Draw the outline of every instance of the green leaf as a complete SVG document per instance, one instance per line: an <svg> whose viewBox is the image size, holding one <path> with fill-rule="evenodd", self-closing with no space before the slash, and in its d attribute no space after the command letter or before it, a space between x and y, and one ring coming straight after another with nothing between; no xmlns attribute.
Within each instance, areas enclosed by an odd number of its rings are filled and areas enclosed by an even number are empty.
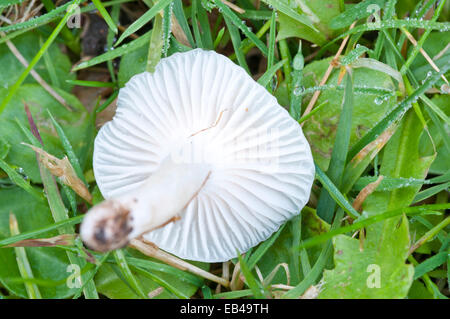
<svg viewBox="0 0 450 319"><path fill-rule="evenodd" d="M431 271L440 266L447 261L448 255L450 254L446 251L437 254L432 257L431 257L424 261L420 264L415 267L414 279L417 279L421 277L425 274Z"/></svg>
<svg viewBox="0 0 450 319"><path fill-rule="evenodd" d="M8 154L11 147L11 146L0 137L0 160L3 160Z"/></svg>
<svg viewBox="0 0 450 319"><path fill-rule="evenodd" d="M90 150L92 146L90 142L92 138L93 124L84 108L75 97L61 90L54 89L72 105L76 108L77 112L69 112L63 107L40 86L36 84L26 84L21 87L9 103L4 111L0 116L0 136L12 146L5 160L8 163L23 169L32 182L40 182L41 180L36 160L35 152L20 143L28 141L21 129L17 124L16 119L21 123L23 127L29 127L23 105L24 102L29 106L35 118L36 123L41 133L42 138L46 147L46 151L60 158L64 156L64 149L47 112L47 108L52 113L56 121L60 124L64 131L66 136L73 148L75 154L79 159L81 168L84 168L92 154ZM0 100L7 94L5 89L0 89Z"/></svg>
<svg viewBox="0 0 450 319"><path fill-rule="evenodd" d="M376 93L382 88L383 92L391 92L395 91L395 86L391 78L387 75L381 72L368 69L360 68L353 70L354 100L354 106L351 124L350 147L356 143L364 133L374 126L388 111L392 109L395 102L395 97L391 95L387 96L386 100L380 98L380 93ZM323 89L316 104L318 105L328 101L326 105L305 122L304 127L305 135L310 143L313 156L315 161L322 170L326 171L328 167L335 139L337 126L342 106L343 90L337 90L333 87ZM303 84L306 89L316 87L327 69L331 59L327 59L319 61L313 62L305 66L303 73L304 75ZM338 78L338 72L334 70L326 84L336 86ZM303 99L303 104L306 108L312 94L307 94ZM364 88L364 90L358 91L358 87Z"/></svg>
<svg viewBox="0 0 450 319"><path fill-rule="evenodd" d="M23 233L54 223L49 208L45 203L37 201L32 197L18 187L9 189L0 189L0 226L0 238L3 239L10 236L9 226L9 217L10 211L16 215L21 232ZM70 288L66 285L65 280L71 273L66 271L69 261L65 252L53 247L32 247L25 248L35 279L48 280L52 282L61 281L57 286L50 286L38 285L43 298L66 298L73 294L75 290ZM13 248L0 248L0 283L13 294L24 298L28 297L23 283L14 282L10 278L20 278L19 270L17 266L16 259ZM42 237L51 237L59 234L55 230L41 234Z"/></svg>
<svg viewBox="0 0 450 319"><path fill-rule="evenodd" d="M147 298L146 294L142 290L141 286L134 275L131 271L129 266L125 258L125 255L123 251L124 250L118 249L112 252L114 256L119 269L120 269L122 275L126 281L127 284L139 298L145 299Z"/></svg>
<svg viewBox="0 0 450 319"><path fill-rule="evenodd" d="M446 45L450 42L450 31L444 32L437 32L435 31L430 33L428 37L423 46L423 48L432 59L440 53L439 58L433 60L439 68L446 64L450 59L450 50L445 50ZM433 71L433 68L423 56L422 54L418 54L413 62L410 67L415 77L418 81L422 81L428 76L428 72ZM444 81L440 79L440 83L444 84ZM447 72L447 79L450 72ZM412 52L409 50L408 55Z"/></svg>
<svg viewBox="0 0 450 319"><path fill-rule="evenodd" d="M414 272L412 265L406 265L405 261L409 253L410 244L408 219L404 215L400 218L394 217L367 227L362 251L359 240L343 235L339 235L333 238L335 266L334 270L324 271L324 283L323 290L320 294L320 298L402 298L406 297L413 280ZM386 146L380 171L382 175L396 178L400 177L409 178L424 179L434 156L424 157L419 156L418 147L419 139L423 131L422 125L413 110L410 110L404 118L397 131ZM400 209L410 205L420 186L413 185L388 192L374 192L364 201L363 209L368 216L374 216L387 210Z"/></svg>
<svg viewBox="0 0 450 319"><path fill-rule="evenodd" d="M399 103L389 112L358 141L352 148L349 153L349 159L356 155L356 154L368 144L376 139L378 136L392 125L400 121L406 112L410 109L412 105L424 92L435 84L446 71L450 70L450 63L449 61L440 72L434 72L431 76L427 78L424 83L405 99Z"/></svg>
<svg viewBox="0 0 450 319"><path fill-rule="evenodd" d="M25 68L12 53L6 44L0 44L0 63L2 70L0 73L0 87L7 88L13 85L19 78ZM72 89L73 85L65 81L67 80L74 80L76 76L75 74L70 72L71 67L71 63L67 55L62 53L57 44L52 44L46 52L53 63L55 72L60 84L60 88L69 92ZM29 32L12 40L13 43L26 60L30 62L38 51L41 45L39 41L38 33ZM47 83L52 83L50 73L43 59L37 63L34 69ZM25 83L37 83L32 76L28 76L24 82Z"/></svg>
<svg viewBox="0 0 450 319"><path fill-rule="evenodd" d="M354 103L353 82L351 74L347 73L345 79L345 90L342 105L342 111L339 117L335 141L331 156L330 164L327 171L327 174L331 181L340 189L342 188L342 181L350 139ZM326 188L322 188L317 206L317 214L323 219L328 222L332 221L336 204Z"/></svg>
<svg viewBox="0 0 450 319"><path fill-rule="evenodd" d="M180 0L174 0L174 5L173 12L175 16L187 38L191 47L195 47L193 46L195 45L191 30L188 24L186 17L184 13L182 1Z"/></svg>
<svg viewBox="0 0 450 319"><path fill-rule="evenodd" d="M122 56L119 70L118 75L118 81L119 87L124 87L126 83L130 80L132 76L144 72L146 69L148 53L148 46L143 46L135 50L125 54Z"/></svg>
<svg viewBox="0 0 450 319"><path fill-rule="evenodd" d="M335 269L324 271L322 290L318 298L350 298L354 299L375 298L384 298L389 299L406 297L413 278L414 270L412 266L404 264L408 253L409 243L408 225L406 217L399 219L391 219L384 229L376 229L379 227L369 227L363 249L361 252L359 240L345 235L339 235L333 238ZM397 223L401 223L400 227L396 228Z"/></svg>
<svg viewBox="0 0 450 319"><path fill-rule="evenodd" d="M331 39L335 32L329 28L329 21L340 13L339 4L339 0L325 0L323 1L278 1L281 3L286 3L285 5L298 15L309 20L310 21L309 25L304 23L288 12L274 6L278 11L280 28L277 36L277 40L281 40L290 37L294 37L304 39L312 42L318 45L322 45L326 43L327 39ZM291 7L286 4L289 2Z"/></svg>

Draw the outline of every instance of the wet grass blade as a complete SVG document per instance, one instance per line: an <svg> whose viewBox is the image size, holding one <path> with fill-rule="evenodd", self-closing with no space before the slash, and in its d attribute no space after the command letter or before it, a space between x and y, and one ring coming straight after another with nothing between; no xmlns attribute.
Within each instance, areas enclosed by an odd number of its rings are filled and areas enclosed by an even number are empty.
<svg viewBox="0 0 450 319"><path fill-rule="evenodd" d="M283 224L278 231L274 234L267 240L260 244L253 254L251 254L247 263L248 270L252 270L258 262L264 255L267 251L275 242L283 230L286 224Z"/></svg>
<svg viewBox="0 0 450 319"><path fill-rule="evenodd" d="M183 10L183 5L181 1L182 0L174 0L174 5L173 12L179 24L187 38L189 43L191 47L195 47L195 42L190 28Z"/></svg>
<svg viewBox="0 0 450 319"><path fill-rule="evenodd" d="M92 2L95 6L107 24L110 29L116 34L118 33L118 30L116 25L111 17L103 5L101 1L102 0L92 0Z"/></svg>
<svg viewBox="0 0 450 319"><path fill-rule="evenodd" d="M331 181L328 177L320 168L317 164L315 164L316 174L316 178L320 181L323 186L338 205L346 211L352 218L356 218L360 216L360 215L352 206L347 200L344 196Z"/></svg>
<svg viewBox="0 0 450 319"><path fill-rule="evenodd" d="M151 30L145 34L134 40L129 43L123 45L91 59L87 61L82 62L72 68L72 71L76 71L90 67L107 61L110 61L123 55L134 51L145 45L149 42L150 38Z"/></svg>
<svg viewBox="0 0 450 319"><path fill-rule="evenodd" d="M147 299L148 298L144 291L132 272L131 271L126 260L123 250L119 249L113 251L113 254L117 264L121 272L127 283L137 295L138 296L143 299Z"/></svg>
<svg viewBox="0 0 450 319"><path fill-rule="evenodd" d="M349 152L348 155L347 160L351 160L358 152L368 144L374 140L381 134L390 126L395 122L398 122L417 99L427 90L431 87L440 79L441 75L446 73L450 68L450 61L444 66L442 67L440 72L435 72L417 89L407 98L401 102L387 115L374 127L355 144Z"/></svg>
<svg viewBox="0 0 450 319"><path fill-rule="evenodd" d="M250 75L250 72L244 55L241 49L241 40L240 36L239 31L235 25L233 25L233 24L227 16L224 16L224 19L231 38L234 50L235 50L236 56L237 59L240 66L243 67Z"/></svg>
<svg viewBox="0 0 450 319"><path fill-rule="evenodd" d="M162 10L174 0L160 0L154 4L152 8L151 8L128 27L123 33L115 44L114 46L117 46L119 44L126 38L140 29L145 25L152 19Z"/></svg>
<svg viewBox="0 0 450 319"><path fill-rule="evenodd" d="M71 1L47 13L30 20L23 22L10 25L6 26L0 27L0 32L5 32L5 33L18 30L38 27L50 22L59 17L64 15L66 11L75 1ZM23 31L28 31L27 29Z"/></svg>
<svg viewBox="0 0 450 319"><path fill-rule="evenodd" d="M213 49L213 43L211 31L211 28L209 24L208 16L205 9L202 5L200 0L194 0L193 2L193 6L197 6L196 7L198 22L200 23L202 43L203 44L203 48L211 50Z"/></svg>
<svg viewBox="0 0 450 319"><path fill-rule="evenodd" d="M264 289L261 285L255 278L251 272L246 262L245 262L240 254L238 254L238 259L240 264L240 268L245 278L246 284L248 285L252 292L254 297L258 299L262 299L266 298L265 296Z"/></svg>
<svg viewBox="0 0 450 319"><path fill-rule="evenodd" d="M34 278L31 266L27 257L27 255L24 247L14 247L14 252L15 250L17 264L22 278L25 280ZM28 295L30 299L41 299L42 297L38 287L35 283L25 281L24 284ZM10 229L11 235L19 235L20 231L18 225L15 215L11 213L10 216Z"/></svg>
<svg viewBox="0 0 450 319"><path fill-rule="evenodd" d="M283 295L282 298L297 298L304 294L307 289L312 285L314 285L322 273L328 261L332 255L333 250L333 246L331 240L322 249L318 258L314 265L307 273L301 282L294 288ZM344 211L342 209L338 209L333 222L331 226L330 230L336 229L341 223L341 221L344 215ZM292 247L292 249L296 249L296 247Z"/></svg>
<svg viewBox="0 0 450 319"><path fill-rule="evenodd" d="M450 208L450 204L432 204L430 205L416 206L397 209L378 214L361 220L353 223L353 224L335 229L323 234L306 240L300 245L295 249L302 249L311 247L322 243L338 235L348 233L379 222L396 216L407 215L415 215L426 214L431 211L435 212L438 210L444 210Z"/></svg>
<svg viewBox="0 0 450 319"><path fill-rule="evenodd" d="M353 107L353 84L351 75L347 72L345 80L345 88L343 101L343 105L338 124L334 146L332 152L327 175L337 188L341 188L341 184L346 163L347 154L349 147L351 130ZM321 218L330 223L333 219L334 210L336 205L331 195L327 189L323 188L320 195L317 207L317 213Z"/></svg>
<svg viewBox="0 0 450 319"><path fill-rule="evenodd" d="M231 9L222 2L218 0L213 0L214 2L222 12L223 16L227 18L229 22L230 22L240 29L246 37L248 37L261 51L264 56L268 56L268 50L266 46L254 33L250 31L249 27L241 20L239 18ZM236 53L239 50L235 50Z"/></svg>
<svg viewBox="0 0 450 319"><path fill-rule="evenodd" d="M85 180L83 172L79 162L78 158L75 153L69 140L64 132L63 128L60 126L54 118L50 111L51 110L47 110L49 116L55 128L62 145L67 156L77 175L85 184L87 186L86 180Z"/></svg>
<svg viewBox="0 0 450 319"><path fill-rule="evenodd" d="M275 59L275 54L276 44L275 40L276 34L276 11L274 10L271 17L270 22L269 39L268 56L267 61L268 59L267 66L267 70L268 70L273 66Z"/></svg>
<svg viewBox="0 0 450 319"><path fill-rule="evenodd" d="M148 53L146 69L147 72L153 73L157 65L160 60L164 45L163 32L163 18L160 14L156 15L153 23L153 27L149 46Z"/></svg>
<svg viewBox="0 0 450 319"><path fill-rule="evenodd" d="M298 13L286 4L286 2L278 0L263 0L263 1L277 10L285 14L301 23L310 28L316 32L320 32L314 26L309 19L305 16L303 16Z"/></svg>
<svg viewBox="0 0 450 319"><path fill-rule="evenodd" d="M257 82L263 86L266 87L269 85L272 79L275 75L278 70L287 62L287 60L284 60L280 61L268 69L267 70L258 80Z"/></svg>
<svg viewBox="0 0 450 319"><path fill-rule="evenodd" d="M150 272L143 269L141 269L137 267L133 267L135 271L146 277L147 277L154 281L171 292L177 297L181 299L189 299L189 296L185 294L180 290L173 286L171 283L164 279ZM145 297L148 298L148 296Z"/></svg>
<svg viewBox="0 0 450 319"><path fill-rule="evenodd" d="M29 183L29 181L24 180L22 176L18 173L7 163L2 159L0 159L0 167L8 176L13 183L20 187L35 198L41 202L45 201L43 194L38 188L36 188Z"/></svg>

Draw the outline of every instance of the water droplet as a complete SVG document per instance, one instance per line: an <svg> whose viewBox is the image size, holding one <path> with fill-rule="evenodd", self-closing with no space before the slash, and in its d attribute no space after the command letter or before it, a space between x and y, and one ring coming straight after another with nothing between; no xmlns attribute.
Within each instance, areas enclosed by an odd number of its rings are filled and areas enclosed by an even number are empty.
<svg viewBox="0 0 450 319"><path fill-rule="evenodd" d="M298 86L300 87L295 87L293 91L293 94L297 96L301 95L305 90L306 89L302 86Z"/></svg>
<svg viewBox="0 0 450 319"><path fill-rule="evenodd" d="M377 105L381 105L383 102L383 98L381 97L377 97L374 99L374 103Z"/></svg>

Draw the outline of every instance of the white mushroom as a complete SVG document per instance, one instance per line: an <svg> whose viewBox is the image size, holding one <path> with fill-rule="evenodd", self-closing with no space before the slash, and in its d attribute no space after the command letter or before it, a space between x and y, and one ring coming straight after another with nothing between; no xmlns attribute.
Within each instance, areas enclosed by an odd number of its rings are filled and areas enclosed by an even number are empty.
<svg viewBox="0 0 450 319"><path fill-rule="evenodd" d="M94 171L97 183L106 200L88 211L81 227L81 237L88 246L101 252L125 246L131 239L141 236L164 250L184 259L208 262L221 262L235 257L266 239L288 220L299 213L308 200L314 177L314 167L310 149L299 125L266 89L257 83L240 67L224 56L211 51L198 49L183 53L177 53L161 60L152 74L146 72L133 77L119 93L117 113L112 120L102 127L95 141L94 158Z"/></svg>

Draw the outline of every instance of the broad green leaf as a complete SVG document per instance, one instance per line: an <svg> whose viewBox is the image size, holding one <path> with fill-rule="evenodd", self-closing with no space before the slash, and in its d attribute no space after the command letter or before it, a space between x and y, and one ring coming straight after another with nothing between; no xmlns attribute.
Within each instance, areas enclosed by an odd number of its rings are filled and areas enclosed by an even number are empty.
<svg viewBox="0 0 450 319"><path fill-rule="evenodd" d="M436 65L440 68L447 63L450 59L450 49L445 49L449 42L450 44L450 31L444 32L439 32L435 31L430 33L428 37L423 46L423 48L428 55L433 59ZM433 68L423 56L422 54L419 54L414 61L410 67L414 75L418 81L424 80L428 75L430 71L433 71ZM450 72L447 72L446 76L449 78ZM438 83L444 84L443 79ZM435 56L438 56L438 59L434 59Z"/></svg>
<svg viewBox="0 0 450 319"><path fill-rule="evenodd" d="M0 63L1 67L0 78L0 88L2 87L7 88L15 83L25 68L13 54L5 43L1 43L0 46ZM52 44L47 52L53 64L55 72L60 84L60 88L70 92L73 86L65 81L67 80L75 80L75 73L70 73L71 63L67 55L62 53L57 44ZM29 32L12 40L13 43L26 60L30 62L39 50L40 45L38 33L33 33ZM44 59L42 59L35 67L34 69L47 83L52 84L48 68L46 66ZM37 83L32 76L28 76L24 83Z"/></svg>
<svg viewBox="0 0 450 319"><path fill-rule="evenodd" d="M329 28L329 22L340 13L338 0L311 1L305 0L284 0L279 2L284 3L297 13L304 17L307 17L315 28L319 30L318 32L290 16L279 10L279 20L280 28L277 36L277 40L281 40L290 37L295 37L307 40L319 45L325 44L327 40L332 38L335 32Z"/></svg>
<svg viewBox="0 0 450 319"><path fill-rule="evenodd" d="M8 143L1 138L1 135L0 137L0 160L4 159L8 154L11 147Z"/></svg>
<svg viewBox="0 0 450 319"><path fill-rule="evenodd" d="M17 93L8 104L4 111L0 116L0 136L12 146L5 160L9 164L22 168L32 182L38 182L41 180L36 160L36 155L29 147L20 144L28 141L17 122L18 120L24 128L29 127L24 108L24 101L29 106L43 139L46 151L60 158L64 156L64 151L61 142L48 114L47 109L52 113L56 121L60 124L72 146L76 156L80 159L80 164L83 169L90 162L92 142L93 126L88 114L78 100L72 95L56 88L54 89L72 105L76 108L76 112L69 112L52 97L39 84L26 84L21 86ZM0 89L0 101L7 93L7 89Z"/></svg>
<svg viewBox="0 0 450 319"><path fill-rule="evenodd" d="M333 238L335 269L324 271L322 290L318 298L350 298L354 299L375 298L384 298L389 299L406 297L411 284L414 271L413 266L405 264L409 246L408 225L406 216L384 222L385 229L373 225L368 228L363 250L361 252L359 240L345 235L339 235Z"/></svg>
<svg viewBox="0 0 450 319"><path fill-rule="evenodd" d="M395 99L391 94L385 96L375 93L381 89L387 92L391 92L395 91L395 86L391 78L384 73L364 68L353 69L354 101L350 141L350 147L355 144L358 140L384 116L388 110L392 109ZM332 86L322 91L316 104L316 106L328 101L324 107L305 122L304 127L305 136L310 143L314 159L321 169L326 171L328 167L334 143L339 116L342 106L343 90L337 90ZM311 63L304 67L304 77L303 82L305 89L314 88L318 85L328 66L331 60L327 59ZM339 72L337 70L332 72L327 84L336 86ZM312 94L307 94L303 99L304 107L308 104ZM359 91L357 87L365 89Z"/></svg>
<svg viewBox="0 0 450 319"><path fill-rule="evenodd" d="M48 206L43 203L36 200L18 187L7 189L0 189L0 234L0 238L3 239L10 236L9 225L9 217L10 211L16 215L21 232L26 232L54 223ZM66 298L75 292L76 289L69 288L66 284L66 278L72 273L67 271L67 267L69 263L66 253L63 251L53 247L31 247L25 249L35 278L44 281L48 285L38 285L43 298ZM0 248L0 281L3 286L15 295L25 298L27 298L27 294L23 283L13 281L14 278L20 278L19 270L17 266L15 253L13 248ZM39 235L44 238L54 236L58 234L55 230Z"/></svg>
<svg viewBox="0 0 450 319"><path fill-rule="evenodd" d="M406 265L405 261L408 255L410 243L408 219L404 215L400 218L394 217L366 227L366 237L362 244L362 251L359 240L345 235L338 235L333 239L335 268L324 272L324 283L323 290L320 294L320 298L405 298L412 283L414 272L412 265ZM421 179L425 178L434 156L420 157L419 152L419 139L423 131L422 125L413 110L409 110L396 132L386 146L380 171L381 175L397 178L399 177ZM398 189L388 192L374 192L364 201L363 209L368 216L376 215L385 211L409 206L422 185L411 185L413 186Z"/></svg>
<svg viewBox="0 0 450 319"><path fill-rule="evenodd" d="M433 299L433 296L425 286L420 280L415 280L411 286L411 287L408 294L408 299Z"/></svg>
<svg viewBox="0 0 450 319"><path fill-rule="evenodd" d="M119 87L124 87L126 83L130 80L133 75L141 73L145 71L146 69L149 45L145 45L133 51L128 53L124 54L121 59L120 66L118 74L118 79Z"/></svg>

